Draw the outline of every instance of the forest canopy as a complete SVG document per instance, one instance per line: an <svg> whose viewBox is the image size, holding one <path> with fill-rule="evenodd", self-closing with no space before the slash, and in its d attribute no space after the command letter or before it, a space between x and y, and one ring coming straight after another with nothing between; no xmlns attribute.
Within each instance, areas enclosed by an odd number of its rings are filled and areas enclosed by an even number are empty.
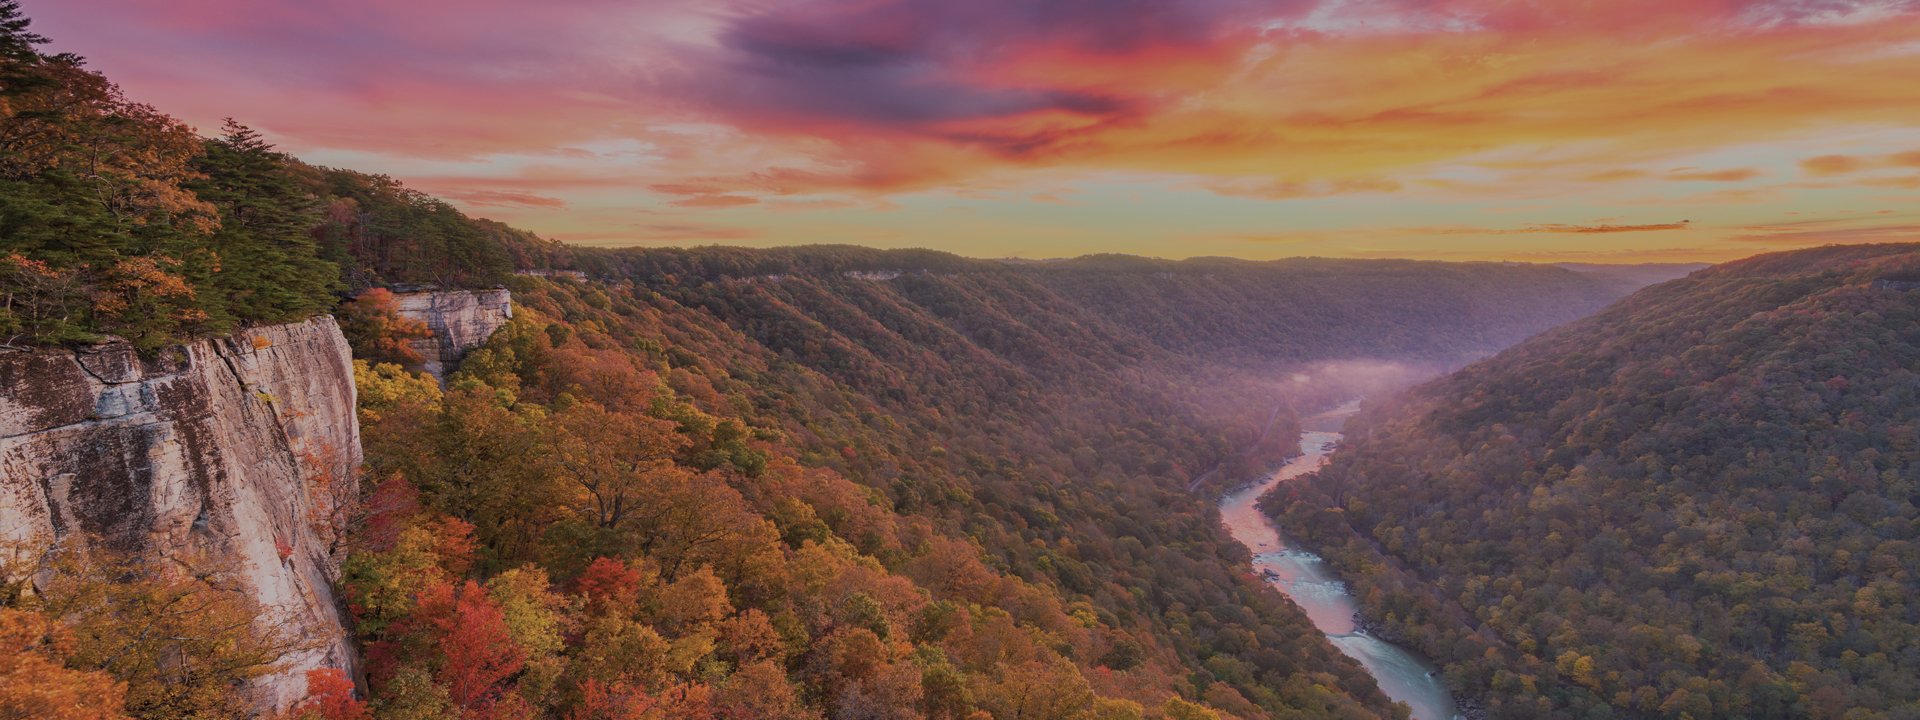
<svg viewBox="0 0 1920 720"><path fill-rule="evenodd" d="M1267 501L1351 578L1378 629L1444 662L1449 681L1481 700L1494 717L1895 718L1920 716L1920 605L1913 602L1920 555L1920 294L1881 281L1920 270L1920 245L1828 247L1759 256L1649 288L1593 317L1561 327L1362 415L1349 429L1353 444L1308 486Z"/></svg>

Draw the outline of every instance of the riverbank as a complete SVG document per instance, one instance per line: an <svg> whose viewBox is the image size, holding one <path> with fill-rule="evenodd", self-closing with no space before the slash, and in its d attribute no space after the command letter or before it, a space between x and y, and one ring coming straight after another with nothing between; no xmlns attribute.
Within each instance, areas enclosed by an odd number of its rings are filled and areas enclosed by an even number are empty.
<svg viewBox="0 0 1920 720"><path fill-rule="evenodd" d="M1259 497L1280 483L1291 481L1319 470L1337 449L1345 419L1358 411L1358 400L1306 419L1302 423L1300 454L1263 479L1226 495L1220 502L1221 518L1231 534L1253 553L1253 570L1296 603L1339 650L1361 663L1388 697L1409 705L1416 720L1451 720L1461 715L1457 703L1437 677L1436 668L1410 652L1365 631L1356 600L1318 555L1289 546L1274 523L1257 509Z"/></svg>

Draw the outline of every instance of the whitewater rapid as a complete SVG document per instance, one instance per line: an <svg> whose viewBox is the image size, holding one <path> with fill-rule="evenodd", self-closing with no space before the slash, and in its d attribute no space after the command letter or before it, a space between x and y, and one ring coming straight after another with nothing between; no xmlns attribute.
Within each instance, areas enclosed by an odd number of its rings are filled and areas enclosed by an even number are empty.
<svg viewBox="0 0 1920 720"><path fill-rule="evenodd" d="M1357 601L1318 555L1287 546L1276 526L1257 509L1258 498L1276 485L1318 471L1338 447L1343 422L1358 409L1357 401L1306 420L1299 440L1302 454L1258 483L1226 496L1220 503L1221 517L1233 536L1254 553L1253 570L1299 605L1337 648L1363 665L1387 696L1410 706L1414 720L1449 720L1460 717L1453 697L1439 681L1435 668L1410 652L1374 637L1356 626Z"/></svg>

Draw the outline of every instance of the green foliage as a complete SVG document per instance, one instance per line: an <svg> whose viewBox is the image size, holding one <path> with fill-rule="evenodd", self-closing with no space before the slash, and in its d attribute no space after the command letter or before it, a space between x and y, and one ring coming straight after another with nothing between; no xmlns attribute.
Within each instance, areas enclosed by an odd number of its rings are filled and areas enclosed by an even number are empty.
<svg viewBox="0 0 1920 720"><path fill-rule="evenodd" d="M311 232L320 219L317 197L303 188L293 175L294 162L262 139L256 132L228 118L221 138L206 142L206 151L198 160L198 169L206 178L187 185L198 197L220 209L221 226L212 236L196 244L215 259L199 276L189 277L211 301L205 305L215 327L226 327L239 320L269 323L286 322L329 310L335 303L334 293L341 289L338 267L320 258Z"/></svg>
<svg viewBox="0 0 1920 720"><path fill-rule="evenodd" d="M354 288L391 284L428 284L449 287L494 285L504 282L515 267L498 225L472 220L443 201L411 189L386 176L373 176L342 170L319 169L315 191L327 198L324 222L314 231L325 248L325 256L340 264Z"/></svg>
<svg viewBox="0 0 1920 720"><path fill-rule="evenodd" d="M1269 498L1353 580L1378 629L1444 661L1449 681L1479 697L1495 717L1910 717L1920 712L1920 604L1912 603L1920 567L1920 475L1920 293L1876 288L1873 281L1920 269L1920 247L1891 245L1825 248L1755 257L1651 288L1594 317L1553 331L1361 417L1348 431L1354 442L1296 498Z"/></svg>
<svg viewBox="0 0 1920 720"><path fill-rule="evenodd" d="M33 343L85 342L102 333L119 334L150 350L199 333L225 333L244 322L282 322L321 312L333 305L339 270L319 258L308 231L316 221L314 198L292 179L289 159L275 152L252 131L230 122L225 138L204 142L185 126L147 106L127 101L116 86L71 55L40 55L16 10L8 9L0 42L0 252L6 266L0 269L0 329L11 341Z"/></svg>
<svg viewBox="0 0 1920 720"><path fill-rule="evenodd" d="M102 334L122 335L147 351L196 336L228 334L241 325L292 321L331 310L344 290L399 284L430 284L453 287L501 284L516 266L545 266L556 253L552 244L496 223L471 219L450 206L385 177L309 167L277 151L255 131L229 119L217 139L202 139L181 122L124 97L120 90L74 55L42 55L35 46L44 42L10 1L0 11L0 343L47 344L97 341Z"/></svg>

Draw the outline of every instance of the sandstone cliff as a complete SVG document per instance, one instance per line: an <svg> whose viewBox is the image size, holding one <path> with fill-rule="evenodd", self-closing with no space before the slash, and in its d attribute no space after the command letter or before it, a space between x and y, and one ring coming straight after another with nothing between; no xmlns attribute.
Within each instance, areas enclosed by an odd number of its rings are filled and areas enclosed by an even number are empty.
<svg viewBox="0 0 1920 720"><path fill-rule="evenodd" d="M142 359L126 344L0 353L0 540L32 543L96 541L146 560L219 564L236 571L263 608L260 624L278 624L321 646L287 658L284 672L255 681L259 709L284 707L304 696L304 670L328 665L354 671L356 660L332 584L336 571L330 518L351 500L361 456L350 351L332 317L321 317L299 323L250 329L231 338L203 340Z"/></svg>
<svg viewBox="0 0 1920 720"><path fill-rule="evenodd" d="M424 358L423 369L436 378L442 378L455 367L465 353L481 345L512 317L510 292L504 289L435 291L396 293L399 315L424 322L433 332L433 337L413 341L413 347Z"/></svg>

